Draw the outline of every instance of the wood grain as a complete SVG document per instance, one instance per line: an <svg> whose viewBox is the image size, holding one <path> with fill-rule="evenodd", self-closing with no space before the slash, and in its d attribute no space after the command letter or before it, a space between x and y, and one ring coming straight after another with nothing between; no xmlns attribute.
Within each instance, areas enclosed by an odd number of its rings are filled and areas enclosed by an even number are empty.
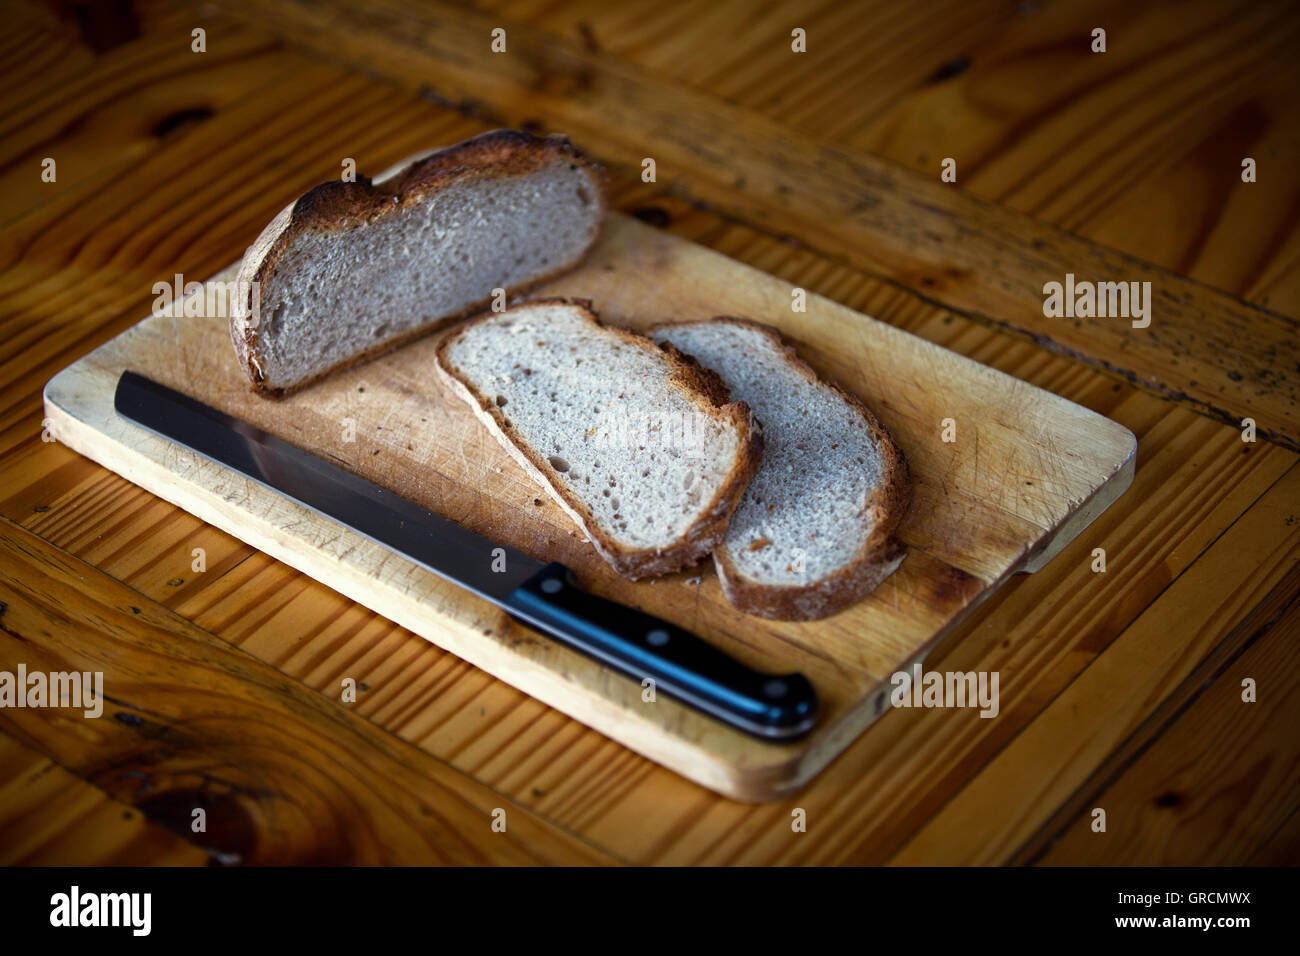
<svg viewBox="0 0 1300 956"><path fill-rule="evenodd" d="M1147 750L1111 784L1088 799L1088 811L1071 821L1069 828L1035 861L1044 865L1135 865L1138 861L1185 867L1211 856L1225 866L1245 866L1257 855L1275 847L1274 865L1296 865L1300 860L1296 845L1278 841L1278 831L1286 827L1295 809L1294 795L1300 787L1300 766L1293 733L1300 722L1300 690L1297 663L1300 647L1300 598L1292 588L1288 603L1258 630L1239 653L1161 736L1160 747ZM1093 807L1108 808L1105 833L1091 831ZM1247 679L1256 683L1258 696L1253 704L1242 700Z"/></svg>
<svg viewBox="0 0 1300 956"><path fill-rule="evenodd" d="M617 59L528 28L511 26L508 55L487 53L494 19L436 2L411 8L397 0L378 0L363 11L341 0L309 5L293 0L264 9L238 0L222 0L221 8L258 20L295 45L321 51L494 122L520 126L539 112L620 171L639 167L644 156L655 159L662 183L731 215L780 234L796 233L815 249L917 290L935 302L1095 366L1229 424L1251 416L1265 437L1300 450L1300 337L1295 319L1263 310L1128 255L1094 244L873 157L789 134L780 124L701 92L665 82ZM1081 280L1151 282L1153 319L1149 328L1135 329L1127 319L1065 319L1044 317L1044 282L1063 281L1068 272Z"/></svg>
<svg viewBox="0 0 1300 956"><path fill-rule="evenodd" d="M664 318L705 318L720 311L776 323L803 345L802 356L824 375L863 394L907 454L913 475L914 505L898 534L911 551L903 567L863 603L823 623L758 622L728 608L711 572L634 585L617 579L539 491L459 402L433 387L428 372L436 339L423 340L281 402L254 396L235 366L220 319L153 317L57 377L47 389L47 412L59 440L298 568L640 752L735 799L773 800L803 784L883 711L890 675L918 659L996 586L1018 570L1038 568L1121 494L1132 478L1134 437L1096 414L814 296L805 314L791 312L788 285L617 215L582 267L537 292L592 298L605 321L642 329ZM757 742L668 701L647 707L637 685L510 622L497 610L304 510L121 422L111 410L111 393L122 368L142 372L318 453L483 535L546 560L564 560L598 591L691 629L765 671L803 671L820 691L825 716L806 741L784 747ZM957 442L939 439L948 416L956 420ZM895 383L888 397L870 383Z"/></svg>
<svg viewBox="0 0 1300 956"><path fill-rule="evenodd" d="M1293 467L1134 622L1117 642L1074 681L1035 722L977 776L962 793L917 834L893 862L905 865L925 865L937 861L985 864L1005 858L1019 848L1031 855L1036 831L1045 826L1047 809L1067 803L1111 755L1140 744L1131 737L1167 698L1177 700L1179 685L1198 686L1196 666L1226 639L1235 638L1237 650L1276 612L1274 602L1290 603L1300 585L1300 469ZM1139 671L1130 661L1139 654L1149 663ZM1020 782L1010 797L1008 780ZM1276 639L1286 640L1284 627Z"/></svg>
<svg viewBox="0 0 1300 956"><path fill-rule="evenodd" d="M0 519L0 579L8 599L0 623L0 659L10 671L21 661L31 671L102 671L106 702L102 718L88 720L80 711L13 708L0 710L0 729L227 863L395 863L436 860L443 863L594 863L609 858L409 746L396 741L339 703L285 681L282 675L8 521ZM207 830L194 834L190 825L196 808L206 810ZM506 831L493 832L493 813L505 811Z"/></svg>
<svg viewBox="0 0 1300 956"><path fill-rule="evenodd" d="M118 801L8 735L0 733L0 866L77 866L91 859L108 866L201 865L211 859L204 851L145 818L127 804Z"/></svg>
<svg viewBox="0 0 1300 956"><path fill-rule="evenodd" d="M1150 452L1156 464L1140 469L1132 489L1061 556L1037 575L1015 579L976 614L947 651L936 651L927 667L942 670L1000 672L1001 711L996 719L982 719L965 709L892 710L799 797L741 817L718 805L695 827L645 836L638 844L667 862L749 864L877 864L887 862L929 819L957 796L996 755L1016 739L1114 640L1235 518L1263 493L1296 458L1275 448L1257 460L1243 454L1228 431L1177 408L1142 436L1139 458ZM790 838L789 813L797 806L809 813L809 839ZM1130 647L1118 657L1139 675L1150 673L1151 661ZM1230 575L1239 555L1229 551L1216 554L1210 574ZM1105 576L1091 572L1091 548L1105 546L1110 570ZM1008 803L1029 781L1003 778ZM606 817L618 806L650 798L637 792L602 810ZM1160 461L1184 461L1178 473L1162 472ZM600 831L605 839L614 839L615 824ZM1115 416L1130 421L1126 407ZM1223 468L1242 480L1225 479Z"/></svg>

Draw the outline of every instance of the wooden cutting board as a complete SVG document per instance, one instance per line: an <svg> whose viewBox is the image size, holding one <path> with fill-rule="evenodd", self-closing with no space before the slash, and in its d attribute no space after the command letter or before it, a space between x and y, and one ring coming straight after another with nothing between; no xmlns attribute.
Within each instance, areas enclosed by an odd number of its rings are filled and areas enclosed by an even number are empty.
<svg viewBox="0 0 1300 956"><path fill-rule="evenodd" d="M860 395L894 435L910 462L916 492L899 534L910 550L902 568L861 604L819 623L778 623L740 614L726 603L710 565L650 582L626 582L610 572L566 517L505 454L460 402L442 390L432 370L437 336L428 337L281 401L255 397L235 362L225 318L151 316L57 375L47 386L44 403L57 440L647 757L721 793L750 803L777 799L809 780L889 706L890 675L909 668L1010 575L1039 569L1129 487L1135 464L1133 433L1096 413L818 296L808 295L805 312L794 312L788 283L617 213L586 264L535 293L590 297L605 321L640 328L665 319L690 320L731 313L776 325L798 342L799 354L822 374ZM804 672L823 700L823 718L809 737L775 745L745 736L662 696L646 703L640 686L510 619L493 606L258 485L118 418L112 407L116 379L123 369L137 371L300 445L499 542L572 567L586 588L686 627L761 670ZM940 440L946 418L956 420L956 442ZM211 281L232 280L232 268Z"/></svg>

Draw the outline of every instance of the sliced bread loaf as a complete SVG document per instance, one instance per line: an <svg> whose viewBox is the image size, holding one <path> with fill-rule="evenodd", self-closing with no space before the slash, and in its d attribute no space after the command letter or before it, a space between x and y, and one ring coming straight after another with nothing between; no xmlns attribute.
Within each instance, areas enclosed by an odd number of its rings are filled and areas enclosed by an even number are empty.
<svg viewBox="0 0 1300 956"><path fill-rule="evenodd" d="M257 390L278 394L294 390L338 369L387 350L448 320L482 310L498 288L511 295L577 264L597 238L606 213L602 171L562 136L544 138L502 129L428 155L380 181L330 182L314 188L277 216L247 251L238 276L241 295L232 311L231 332L239 362Z"/></svg>
<svg viewBox="0 0 1300 956"><path fill-rule="evenodd" d="M911 498L907 462L891 438L859 399L818 378L773 328L740 319L722 317L709 321L658 326L649 333L658 342L671 344L717 373L733 394L752 408L764 431L764 457L733 516L723 542L713 553L725 595L738 609L764 617L787 620L812 620L829 616L862 599L899 566L905 553L892 536Z"/></svg>
<svg viewBox="0 0 1300 956"><path fill-rule="evenodd" d="M632 579L675 571L699 561L721 541L729 518L758 463L762 442L747 405L731 402L717 377L676 353L630 331L602 326L584 300L549 299L531 302L473 320L450 332L437 351L439 375L465 400L506 449L579 525L602 556L620 573Z"/></svg>

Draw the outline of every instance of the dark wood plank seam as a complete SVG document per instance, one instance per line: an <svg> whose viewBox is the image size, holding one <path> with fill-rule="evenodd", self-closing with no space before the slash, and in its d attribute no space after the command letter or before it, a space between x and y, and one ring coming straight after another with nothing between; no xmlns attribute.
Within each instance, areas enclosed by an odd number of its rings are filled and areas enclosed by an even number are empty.
<svg viewBox="0 0 1300 956"><path fill-rule="evenodd" d="M1273 847L1276 837L1292 823L1300 814L1300 803L1297 804L1294 810L1283 818L1262 843L1260 848L1253 852L1245 865L1258 865L1253 862L1261 853Z"/></svg>
<svg viewBox="0 0 1300 956"><path fill-rule="evenodd" d="M1091 803L1111 786L1170 730L1188 709L1248 650L1272 631L1274 627L1300 600L1300 565L1271 589L1265 597L1230 629L1223 639L1203 660L1112 753L1031 837L1006 860L1007 865L1032 865L1046 855ZM1257 624L1253 621L1260 609L1288 591L1291 597L1268 618Z"/></svg>
<svg viewBox="0 0 1300 956"><path fill-rule="evenodd" d="M1087 665L1081 669L1051 697L1012 735L999 747L989 753L984 761L969 775L967 783L975 779L1004 751L1013 745L1017 739L1073 685L1088 669L1098 659L1139 619L1180 579L1195 567L1217 542L1242 520L1276 485L1284 480L1295 469L1300 468L1300 461L1281 475L1244 508L1232 522L1202 548L1177 576L1173 578L1134 614L1128 624L1094 655ZM1158 705L1152 716L1156 713L1191 681L1205 664L1223 647L1240 624L1248 619L1255 609L1267 602L1279 589L1281 582L1251 610L1244 614L1225 637L1194 671ZM946 809L966 789L964 785L951 793L949 797L935 808L932 814L918 825L915 832L919 832ZM966 633L966 628L976 628L998 605L991 600L980 608L978 613L963 624L962 634ZM960 641L955 632L939 649L942 653L930 661L930 667L942 662L944 655L952 652ZM1146 720L1113 753L1118 754L1128 742L1147 724ZM1093 773L1093 778L1108 764L1113 756ZM1016 858L1021 851L1019 850L1011 858ZM1025 845L1032 844L1032 837ZM1062 812L1057 810L1054 817ZM1069 801L1061 805L1063 809ZM910 840L903 843L904 848Z"/></svg>

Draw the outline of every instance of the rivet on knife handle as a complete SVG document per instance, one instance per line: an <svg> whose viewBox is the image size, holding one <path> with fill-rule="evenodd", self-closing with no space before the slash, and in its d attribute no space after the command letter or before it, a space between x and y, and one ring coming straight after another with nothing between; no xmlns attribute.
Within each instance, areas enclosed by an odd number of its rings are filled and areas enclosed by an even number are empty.
<svg viewBox="0 0 1300 956"><path fill-rule="evenodd" d="M802 674L772 675L755 671L691 633L645 613L595 596L575 586L571 573L562 563L551 563L504 598L502 604L515 615L638 681L653 680L657 691L679 699L745 731L768 738L787 739L807 733L817 718L817 701L813 687Z"/></svg>

